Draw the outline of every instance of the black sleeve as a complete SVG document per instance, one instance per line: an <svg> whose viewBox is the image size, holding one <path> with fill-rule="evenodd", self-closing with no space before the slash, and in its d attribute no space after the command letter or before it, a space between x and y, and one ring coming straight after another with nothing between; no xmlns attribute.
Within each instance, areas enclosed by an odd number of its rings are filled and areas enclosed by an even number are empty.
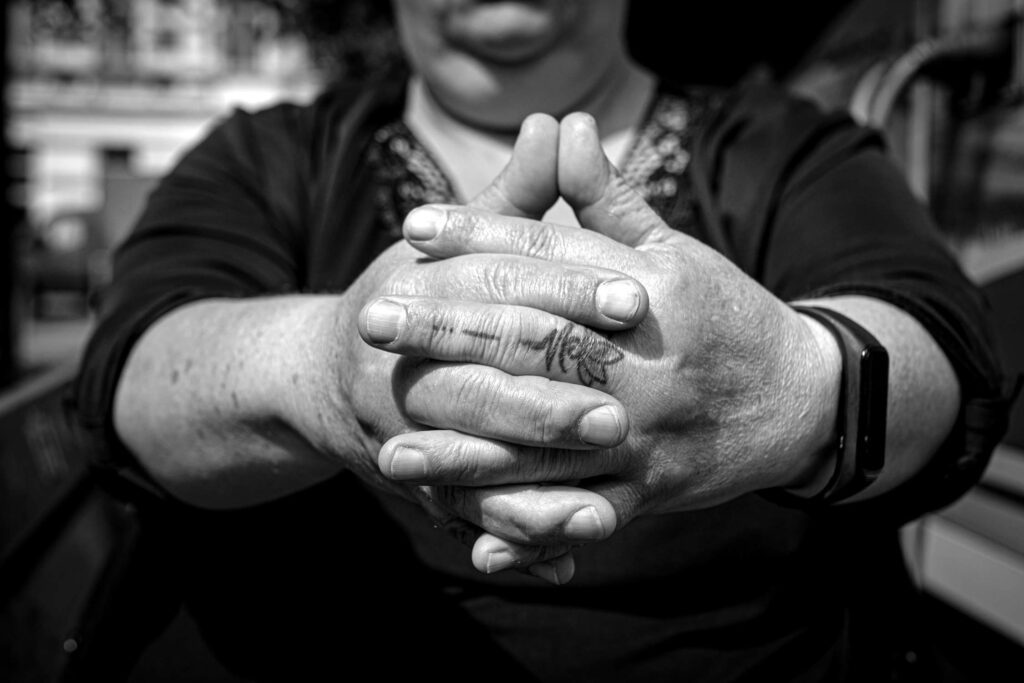
<svg viewBox="0 0 1024 683"><path fill-rule="evenodd" d="M281 105L253 114L237 111L214 127L205 139L183 156L174 169L157 185L133 231L114 253L112 282L101 296L96 327L86 347L71 397L79 421L103 443L100 465L120 467L130 462L111 425L112 404L118 378L134 342L158 317L188 302L209 297L239 297L296 290L301 271L302 188L309 184L308 160L301 156L304 120L301 107Z"/></svg>
<svg viewBox="0 0 1024 683"><path fill-rule="evenodd" d="M1005 428L1010 397L994 346L988 308L981 291L966 278L923 205L912 195L902 174L888 156L879 134L856 125L846 114L825 114L808 102L796 99L767 84L743 87L728 97L696 147L696 189L713 243L783 300L860 293L890 302L914 316L936 340L952 364L962 388L963 400L957 426L941 451L918 477L896 490L862 505L891 519L905 520L950 503L978 480Z"/></svg>

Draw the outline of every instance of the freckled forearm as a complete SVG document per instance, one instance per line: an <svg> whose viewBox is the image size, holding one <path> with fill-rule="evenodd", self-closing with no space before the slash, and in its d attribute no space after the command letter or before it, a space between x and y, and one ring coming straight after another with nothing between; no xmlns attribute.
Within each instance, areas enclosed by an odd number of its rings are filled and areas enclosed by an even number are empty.
<svg viewBox="0 0 1024 683"><path fill-rule="evenodd" d="M119 436L149 472L172 493L198 505L233 506L276 497L323 479L340 470L341 464L326 453L346 450L344 444L318 442L326 420L349 420L341 387L322 371L332 347L325 339L338 306L336 297L281 297L247 300L208 300L184 306L159 320L139 339L124 368L115 398L114 423ZM355 431L339 423L330 431L341 439Z"/></svg>

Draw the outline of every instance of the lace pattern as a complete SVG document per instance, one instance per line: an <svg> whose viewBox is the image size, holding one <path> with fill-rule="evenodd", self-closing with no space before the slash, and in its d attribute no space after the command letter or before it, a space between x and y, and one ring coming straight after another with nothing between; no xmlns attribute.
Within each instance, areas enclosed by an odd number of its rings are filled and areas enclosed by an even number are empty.
<svg viewBox="0 0 1024 683"><path fill-rule="evenodd" d="M449 180L425 149L401 120L387 124L377 130L370 147L368 160L377 175L375 203L385 229L396 239L401 237L401 227L407 213L419 205L430 203L454 203L456 195Z"/></svg>
<svg viewBox="0 0 1024 683"><path fill-rule="evenodd" d="M708 100L698 97L688 98L662 93L653 104L620 172L624 180L640 194L668 224L677 229L685 229L693 219L692 194L686 170L690 160L695 124L708 110ZM397 239L401 236L401 226L406 214L416 206L426 203L455 203L456 195L450 181L431 156L402 121L387 124L376 131L369 158L378 178L375 200L385 229Z"/></svg>

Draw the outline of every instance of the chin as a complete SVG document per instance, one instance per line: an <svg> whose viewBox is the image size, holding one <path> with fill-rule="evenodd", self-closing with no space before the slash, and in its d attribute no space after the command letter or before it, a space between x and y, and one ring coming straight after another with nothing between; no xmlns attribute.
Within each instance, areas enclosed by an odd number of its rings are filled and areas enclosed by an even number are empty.
<svg viewBox="0 0 1024 683"><path fill-rule="evenodd" d="M458 53L436 63L435 68L424 74L433 93L443 107L459 119L487 129L516 130L523 119L530 114L540 112L558 116L568 113L579 100L588 82L587 77L568 78L563 75L588 71L575 60L559 60L555 63L543 58L512 67L478 59L464 53ZM560 73L564 77L554 80L543 77L544 73Z"/></svg>
<svg viewBox="0 0 1024 683"><path fill-rule="evenodd" d="M523 75L521 66L513 69L472 59L462 58L426 76L431 89L443 107L458 118L467 122L487 128L502 128L517 127L523 118L537 109L536 89L531 78Z"/></svg>

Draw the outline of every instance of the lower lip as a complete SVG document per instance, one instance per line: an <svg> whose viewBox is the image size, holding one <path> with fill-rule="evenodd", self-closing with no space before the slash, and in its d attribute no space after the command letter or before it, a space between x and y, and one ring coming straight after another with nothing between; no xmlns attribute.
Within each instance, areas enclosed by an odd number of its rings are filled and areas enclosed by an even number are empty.
<svg viewBox="0 0 1024 683"><path fill-rule="evenodd" d="M559 36L559 21L552 9L537 3L517 2L498 2L473 5L453 12L445 23L446 38L457 47L477 57L502 64L512 64L527 61L544 52Z"/></svg>

